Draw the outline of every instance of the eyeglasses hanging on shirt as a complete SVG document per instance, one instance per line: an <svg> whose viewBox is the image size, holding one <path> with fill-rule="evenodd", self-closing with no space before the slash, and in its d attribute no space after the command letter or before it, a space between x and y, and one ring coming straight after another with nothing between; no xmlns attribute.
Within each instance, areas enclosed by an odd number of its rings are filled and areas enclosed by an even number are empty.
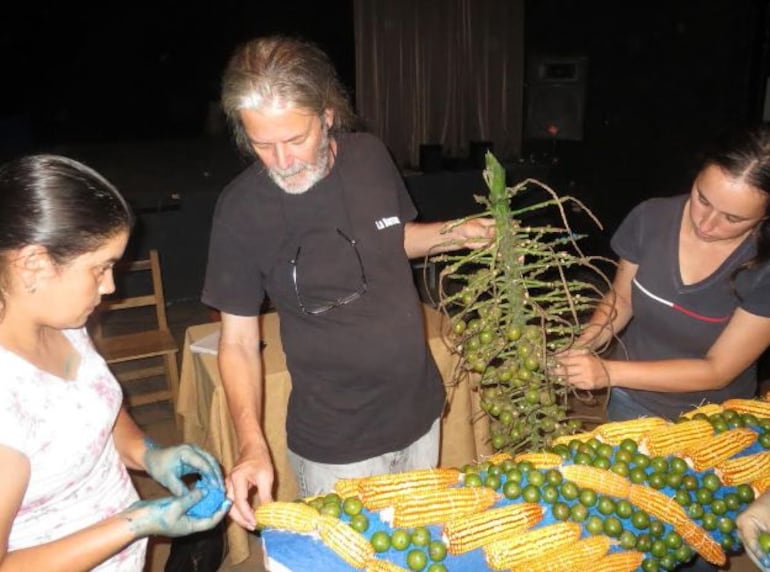
<svg viewBox="0 0 770 572"><path fill-rule="evenodd" d="M302 250L302 242L297 248L296 254L290 261L292 282L300 310L305 314L317 315L350 303L359 298L367 292L368 284L363 262L357 246L357 241L337 227L336 233L340 239L345 241L357 261L360 280L358 287L346 294L340 295L331 300L326 300L310 293L307 288L303 295L301 274L300 257ZM326 270L333 270L332 259L340 263L340 258L332 256L327 259L332 267Z"/></svg>

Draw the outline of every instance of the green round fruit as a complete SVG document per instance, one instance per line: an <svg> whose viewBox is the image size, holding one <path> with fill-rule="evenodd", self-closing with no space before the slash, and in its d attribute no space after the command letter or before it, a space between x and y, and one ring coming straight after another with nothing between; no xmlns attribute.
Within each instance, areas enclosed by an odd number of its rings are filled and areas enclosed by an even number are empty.
<svg viewBox="0 0 770 572"><path fill-rule="evenodd" d="M401 529L396 529L391 535L390 543L393 548L400 551L406 550L410 546L411 542L411 536L407 530Z"/></svg>
<svg viewBox="0 0 770 572"><path fill-rule="evenodd" d="M390 549L391 544L391 540L389 535L384 531L377 531L372 535L370 539L370 543L374 549L376 553L381 553L385 552Z"/></svg>
<svg viewBox="0 0 770 572"><path fill-rule="evenodd" d="M415 546L421 547L429 545L431 539L431 535L429 530L425 527L417 527L412 531L411 538L411 543Z"/></svg>
<svg viewBox="0 0 770 572"><path fill-rule="evenodd" d="M574 503L570 509L570 519L575 522L581 522L585 521L588 516L588 509L583 505L579 503Z"/></svg>
<svg viewBox="0 0 770 572"><path fill-rule="evenodd" d="M552 513L555 519L559 521L567 521L570 517L570 506L563 502L555 502L552 507ZM583 506L581 505L574 505L577 506Z"/></svg>
<svg viewBox="0 0 770 572"><path fill-rule="evenodd" d="M321 514L331 516L338 518L341 516L342 510L340 505L335 503L325 503L319 511Z"/></svg>
<svg viewBox="0 0 770 572"><path fill-rule="evenodd" d="M507 480L503 486L502 492L506 498L510 500L514 500L520 497L522 493L521 485L517 482L512 480Z"/></svg>
<svg viewBox="0 0 770 572"><path fill-rule="evenodd" d="M415 571L419 571L423 570L426 566L428 562L428 558L426 554L423 550L413 549L407 555L407 565L410 570Z"/></svg>
<svg viewBox="0 0 770 572"><path fill-rule="evenodd" d="M357 497L349 497L344 500L342 505L342 509L344 513L350 516L354 516L360 514L363 508L363 504L361 500Z"/></svg>
<svg viewBox="0 0 770 572"><path fill-rule="evenodd" d="M599 517L595 515L591 515L587 520L585 526L586 529L589 534L594 535L603 534L604 530L604 521Z"/></svg>
<svg viewBox="0 0 770 572"><path fill-rule="evenodd" d="M758 534L758 540L760 547L766 554L770 554L770 532L763 531Z"/></svg>
<svg viewBox="0 0 770 572"><path fill-rule="evenodd" d="M430 543L428 549L428 554L431 560L437 562L443 561L446 557L447 553L447 548L443 541L435 540Z"/></svg>
<svg viewBox="0 0 770 572"><path fill-rule="evenodd" d="M355 530L362 533L368 529L369 525L369 519L363 514L359 513L351 517L350 526Z"/></svg>

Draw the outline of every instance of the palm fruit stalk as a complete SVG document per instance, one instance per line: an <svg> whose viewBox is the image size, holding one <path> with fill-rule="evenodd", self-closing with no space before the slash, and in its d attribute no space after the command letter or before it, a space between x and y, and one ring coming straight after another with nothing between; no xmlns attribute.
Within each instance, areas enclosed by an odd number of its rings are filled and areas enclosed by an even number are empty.
<svg viewBox="0 0 770 572"><path fill-rule="evenodd" d="M598 221L580 201L570 196L561 197L541 182L529 179L510 188L506 186L504 169L491 153L487 153L484 177L490 193L475 199L487 209L473 217L491 217L495 224L495 238L487 245L470 250L462 249L453 253L428 256L430 261L441 264L438 307L451 319L447 336L450 347L460 357L453 383L471 382L481 391L481 406L490 419L490 436L494 450L512 452L520 450L536 451L548 448L553 438L579 430L580 421L570 417L569 397L574 392L551 372L558 352L572 345L579 334L580 324L595 308L610 284L598 264L603 258L585 256L576 243L579 238L568 225L565 205L585 211L599 227ZM512 209L512 199L524 197L535 186L548 193L546 200ZM524 220L540 220L550 212L556 213L555 222L525 224Z"/></svg>

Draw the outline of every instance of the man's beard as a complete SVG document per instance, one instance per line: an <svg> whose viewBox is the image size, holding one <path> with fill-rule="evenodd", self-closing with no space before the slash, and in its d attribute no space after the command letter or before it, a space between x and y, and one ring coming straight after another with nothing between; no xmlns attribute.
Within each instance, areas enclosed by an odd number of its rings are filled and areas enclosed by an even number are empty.
<svg viewBox="0 0 770 572"><path fill-rule="evenodd" d="M328 127L324 125L317 150L316 159L314 163L308 163L297 161L290 167L286 169L281 169L277 167L269 168L268 173L270 177L281 189L290 194L301 194L306 192L327 175L329 169L330 147L330 138L328 132Z"/></svg>

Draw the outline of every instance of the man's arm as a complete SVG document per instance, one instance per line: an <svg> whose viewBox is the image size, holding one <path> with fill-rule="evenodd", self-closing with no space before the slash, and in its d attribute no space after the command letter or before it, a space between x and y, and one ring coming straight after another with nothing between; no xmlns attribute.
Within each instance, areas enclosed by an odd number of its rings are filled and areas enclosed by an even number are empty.
<svg viewBox="0 0 770 572"><path fill-rule="evenodd" d="M227 478L227 494L234 502L230 516L243 527L253 530L256 525L248 499L249 490L255 486L261 503L272 501L272 488L274 477L273 465L261 425L261 417L264 381L261 360L259 353L260 336L258 316L245 317L222 313L222 329L218 357L218 365L230 412L236 431L239 448L239 458Z"/></svg>
<svg viewBox="0 0 770 572"><path fill-rule="evenodd" d="M404 225L404 245L407 255L410 259L457 250L463 248L479 248L488 244L495 234L494 220L487 218L475 218L461 222L453 221L426 223L409 222Z"/></svg>

